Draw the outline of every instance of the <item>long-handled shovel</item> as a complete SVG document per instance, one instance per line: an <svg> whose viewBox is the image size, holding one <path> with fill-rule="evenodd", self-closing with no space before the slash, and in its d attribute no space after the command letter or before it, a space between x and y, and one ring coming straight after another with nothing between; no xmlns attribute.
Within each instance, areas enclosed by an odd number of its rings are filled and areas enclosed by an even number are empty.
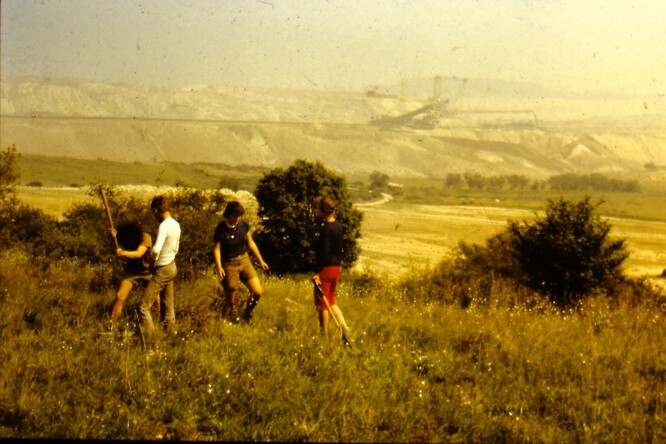
<svg viewBox="0 0 666 444"><path fill-rule="evenodd" d="M312 281L314 284L317 291L316 292L317 297L324 302L328 312L333 319L338 328L340 329L342 337L344 343L351 348L351 343L350 343L342 326L336 315L332 310L330 305L327 299L324 294L323 290L318 282L313 279Z"/></svg>
<svg viewBox="0 0 666 444"><path fill-rule="evenodd" d="M99 190L102 198L106 213L109 225L112 230L114 230L114 227L111 212L108 203L105 191L102 185L101 187L100 185ZM119 245L116 237L114 233L113 238L116 249L118 249Z"/></svg>

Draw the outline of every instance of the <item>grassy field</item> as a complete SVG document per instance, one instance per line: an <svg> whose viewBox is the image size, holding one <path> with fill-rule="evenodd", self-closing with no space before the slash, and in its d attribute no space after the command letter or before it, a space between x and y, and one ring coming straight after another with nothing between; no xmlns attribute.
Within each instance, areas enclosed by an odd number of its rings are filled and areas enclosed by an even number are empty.
<svg viewBox="0 0 666 444"><path fill-rule="evenodd" d="M590 300L581 311L566 313L515 308L450 306L439 303L414 304L395 287L368 284L346 272L337 299L351 328L351 348L345 346L336 332L320 337L308 279L281 279L261 274L265 292L251 324L232 324L220 319L219 287L212 275L193 282L176 282L178 334L170 339L159 334L149 352L144 351L136 323L136 294L128 300L119 331L105 334L114 289L95 294L85 290L96 270L68 260L46 270L38 269L29 256L4 252L0 255L2 368L0 374L0 438L27 439L84 439L317 442L411 442L612 443L663 442L666 438L666 363L663 352L666 342L662 309L649 303L611 306L605 300Z"/></svg>
<svg viewBox="0 0 666 444"><path fill-rule="evenodd" d="M599 443L666 442L666 359L665 295L638 302L627 295L614 301L590 297L580 310L562 312L545 307L522 308L498 304L461 306L444 304L433 294L430 303L417 302L399 285L400 279L438 262L461 241L480 243L504 227L507 220L528 220L545 206L545 198L534 193L454 193L443 189L436 181L411 182L403 195L383 203L357 202L364 215L358 270L344 272L337 300L351 328L351 348L344 346L338 332L320 336L307 277L279 278L269 274L260 275L265 292L251 324L234 324L220 318L220 287L212 273L194 281L176 281L178 335L168 338L158 334L154 346L146 350L136 322L137 291L127 300L120 330L108 333L108 321L115 288L91 291L100 274L94 265L66 259L42 268L26 253L0 250L0 360L0 439L88 439L317 442L553 442ZM612 224L612 235L626 237L631 256L625 264L629 274L649 277L660 286L666 243L666 223L659 204L659 185L637 194L607 194L600 210ZM18 195L24 201L57 216L78 200L90 199L83 188L18 187ZM495 289L498 300L512 296ZM123 183L108 177L106 183Z"/></svg>
<svg viewBox="0 0 666 444"><path fill-rule="evenodd" d="M21 154L17 164L20 175L19 185L41 184L46 187L81 187L93 183L102 182L111 185L145 184L157 186L174 186L181 184L196 188L211 188L222 187L242 189L254 189L257 181L266 169L254 167L232 167L220 164L204 163L187 164L164 162L123 162L104 160L83 159Z"/></svg>

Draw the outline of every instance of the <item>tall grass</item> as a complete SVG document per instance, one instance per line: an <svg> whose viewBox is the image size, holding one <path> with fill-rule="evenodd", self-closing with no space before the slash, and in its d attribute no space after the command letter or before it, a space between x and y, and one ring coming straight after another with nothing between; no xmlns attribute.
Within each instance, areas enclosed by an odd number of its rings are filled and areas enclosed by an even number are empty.
<svg viewBox="0 0 666 444"><path fill-rule="evenodd" d="M345 274L337 300L351 327L352 348L345 347L338 334L320 335L309 280L261 275L265 293L250 324L233 324L220 319L219 287L212 275L193 282L176 282L178 334L175 338L158 337L154 350L146 352L136 331L136 294L127 303L121 328L112 334L99 334L106 331L114 289L98 294L87 289L95 279L95 269L68 260L40 270L27 255L5 251L0 258L0 328L2 369L0 373L0 438L223 440L227 441L398 442L660 442L666 441L666 331L662 299L633 305L592 299L579 311L562 313L555 310L461 307L438 303L416 304L397 286L363 275Z"/></svg>

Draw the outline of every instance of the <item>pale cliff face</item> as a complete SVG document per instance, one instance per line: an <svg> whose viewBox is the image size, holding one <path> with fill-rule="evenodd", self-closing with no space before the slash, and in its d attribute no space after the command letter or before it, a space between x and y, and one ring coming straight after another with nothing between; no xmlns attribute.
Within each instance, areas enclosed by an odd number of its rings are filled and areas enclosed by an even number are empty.
<svg viewBox="0 0 666 444"><path fill-rule="evenodd" d="M177 87L99 83L72 80L2 79L2 144L8 146L15 144L20 152L38 154L136 161L209 162L270 167L288 165L296 159L319 160L332 170L349 173L381 171L393 176L442 177L450 173L473 171L486 175L519 174L535 177L565 172L638 171L647 164L666 165L666 101L662 96L644 99L623 97L585 99L579 96L545 97L510 96L458 97L421 111L429 102L384 93L334 92L205 86Z"/></svg>

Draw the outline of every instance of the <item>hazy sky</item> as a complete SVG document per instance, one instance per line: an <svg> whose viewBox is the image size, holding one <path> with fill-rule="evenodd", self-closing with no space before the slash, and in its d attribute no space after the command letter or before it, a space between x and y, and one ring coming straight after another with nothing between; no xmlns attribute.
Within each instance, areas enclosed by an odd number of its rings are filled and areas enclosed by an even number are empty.
<svg viewBox="0 0 666 444"><path fill-rule="evenodd" d="M304 88L365 89L371 86L398 83L401 78L444 76L528 81L572 92L606 90L662 96L666 91L666 0L119 0L1 0L1 75L35 75L53 77L78 77L96 80L182 85L207 84Z"/></svg>

